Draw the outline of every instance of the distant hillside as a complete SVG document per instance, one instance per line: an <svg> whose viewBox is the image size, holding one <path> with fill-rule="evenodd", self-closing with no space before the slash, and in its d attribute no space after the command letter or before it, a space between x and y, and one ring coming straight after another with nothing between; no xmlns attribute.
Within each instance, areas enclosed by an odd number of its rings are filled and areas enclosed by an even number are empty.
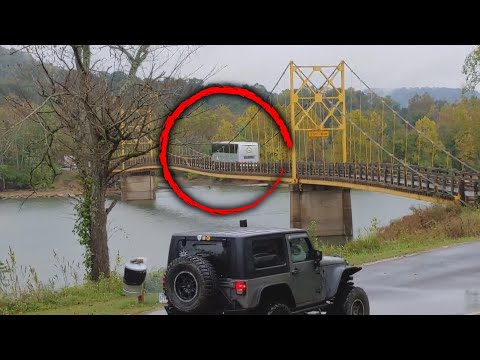
<svg viewBox="0 0 480 360"><path fill-rule="evenodd" d="M418 88L407 88L385 89L373 89L378 95L383 96L390 95L392 99L399 103L403 107L407 107L409 99L416 95L416 94L421 95L427 92L434 100L445 101L451 103L453 103L461 99L462 95L462 90L458 88L434 87L422 87ZM475 97L480 97L480 93L475 92Z"/></svg>
<svg viewBox="0 0 480 360"><path fill-rule="evenodd" d="M34 80L41 71L38 65L30 55L24 52L20 52L10 55L13 50L0 46L0 106L5 102L5 97L9 95L14 95L36 101L42 100L38 94ZM456 88L434 87L421 87L417 88L373 89L377 94L381 96L389 95L397 103L402 107L407 107L409 99L417 94L420 95L427 93L435 100L444 101L451 103L455 102L461 99L462 95L461 89ZM206 99L206 107L214 107L226 104L235 115L241 115L252 103L244 98L228 96L220 96L210 97ZM202 81L197 79L177 80L181 83L184 82L185 92L189 93L192 89L202 85ZM262 85L257 83L252 86L244 84L242 86L250 88L265 99L268 99L268 90ZM118 73L112 74L115 82L121 82L125 75ZM282 104L286 101L285 97L289 98L288 90L283 96ZM475 92L475 96L480 97L480 93ZM353 109L357 108L354 104Z"/></svg>
<svg viewBox="0 0 480 360"><path fill-rule="evenodd" d="M0 105L5 101L5 97L9 95L15 95L31 99L38 100L37 94L33 80L33 73L35 70L35 62L29 54L22 52L18 52L12 55L10 55L13 49L8 49L0 46ZM27 68L30 71L26 71Z"/></svg>

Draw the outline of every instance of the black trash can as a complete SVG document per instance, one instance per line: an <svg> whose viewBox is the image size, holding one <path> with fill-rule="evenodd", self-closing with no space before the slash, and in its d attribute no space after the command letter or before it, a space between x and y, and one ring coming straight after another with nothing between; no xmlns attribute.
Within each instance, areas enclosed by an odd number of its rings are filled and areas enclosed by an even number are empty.
<svg viewBox="0 0 480 360"><path fill-rule="evenodd" d="M130 296L141 296L147 272L147 267L143 258L136 258L125 264L123 281L124 285L123 290L125 295Z"/></svg>

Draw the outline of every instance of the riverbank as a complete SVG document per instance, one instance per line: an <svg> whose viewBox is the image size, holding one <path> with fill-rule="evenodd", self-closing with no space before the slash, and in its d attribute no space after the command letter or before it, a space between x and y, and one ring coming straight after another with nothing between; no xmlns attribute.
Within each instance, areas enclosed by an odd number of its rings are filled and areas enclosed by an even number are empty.
<svg viewBox="0 0 480 360"><path fill-rule="evenodd" d="M458 207L448 208L437 205L427 209L414 209L412 215L406 216L385 227L378 228L373 220L370 234L359 239L341 246L326 246L316 241L316 247L322 250L325 256L337 254L345 258L352 265L362 265L373 262L401 256L408 256L419 252L480 240L480 211L473 209L467 209ZM23 294L15 299L0 295L0 314L133 314L157 309L163 307L158 302L158 293L161 289L161 272L157 272L149 282L148 291L145 304L138 304L137 299L124 297L122 293L122 283L119 275L107 280L103 280L98 284L87 283L86 285L71 287L58 291L51 291L40 288Z"/></svg>
<svg viewBox="0 0 480 360"><path fill-rule="evenodd" d="M74 174L69 174L62 173L55 181L50 188L45 189L27 190L12 190L0 191L0 200L5 199L22 199L45 198L59 198L78 197L81 193L81 189ZM185 188L193 186L208 186L212 187L231 186L243 186L248 187L252 186L269 187L271 183L247 180L227 179L220 179L192 174L185 174L182 176L178 176L176 180L180 186ZM110 189L106 191L108 196L120 196L120 189ZM159 182L159 189L166 188L170 186L161 179ZM288 184L279 184L278 187L288 187Z"/></svg>
<svg viewBox="0 0 480 360"><path fill-rule="evenodd" d="M39 190L35 191L31 190L16 190L0 192L0 199L22 199L45 198L57 198L78 197L82 192L68 189L60 189L58 190Z"/></svg>
<svg viewBox="0 0 480 360"><path fill-rule="evenodd" d="M453 207L446 207L434 204L431 208L413 209L413 214L394 221L385 227L377 227L374 221L369 234L359 239L340 246L323 246L317 242L316 247L323 250L327 254L337 254L345 258L353 265L360 265L385 259L408 255L420 252L457 244L480 240L480 210L471 208Z"/></svg>
<svg viewBox="0 0 480 360"><path fill-rule="evenodd" d="M32 189L23 189L19 190L15 189L0 191L0 199L20 199L43 198L59 198L76 197L81 194L81 189L76 172L68 171L63 171L57 176L52 184L48 188Z"/></svg>

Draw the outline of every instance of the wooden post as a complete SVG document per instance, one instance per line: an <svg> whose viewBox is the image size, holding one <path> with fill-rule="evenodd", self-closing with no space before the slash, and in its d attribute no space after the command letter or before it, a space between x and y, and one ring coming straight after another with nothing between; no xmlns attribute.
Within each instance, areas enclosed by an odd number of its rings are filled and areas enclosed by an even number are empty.
<svg viewBox="0 0 480 360"><path fill-rule="evenodd" d="M464 202L466 201L465 192L465 183L463 179L462 178L459 182L459 191L460 199Z"/></svg>
<svg viewBox="0 0 480 360"><path fill-rule="evenodd" d="M140 295L138 296L138 300L139 304L144 304L145 291L144 287L142 287L142 291Z"/></svg>

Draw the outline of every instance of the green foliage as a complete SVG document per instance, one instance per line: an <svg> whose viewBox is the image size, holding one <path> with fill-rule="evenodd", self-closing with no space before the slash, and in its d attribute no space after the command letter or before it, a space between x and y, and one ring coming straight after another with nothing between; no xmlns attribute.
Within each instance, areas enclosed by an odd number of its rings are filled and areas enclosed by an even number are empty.
<svg viewBox="0 0 480 360"><path fill-rule="evenodd" d="M51 168L44 163L36 168L18 168L12 165L0 165L0 179L4 179L6 183L6 187L19 188L21 189L33 187L38 189L47 188L52 184L54 179L56 170Z"/></svg>
<svg viewBox="0 0 480 360"><path fill-rule="evenodd" d="M8 271L8 270L5 264L1 261L0 262L0 273L4 273Z"/></svg>
<svg viewBox="0 0 480 360"><path fill-rule="evenodd" d="M188 180L194 180L200 178L201 176L197 174L193 173L187 173L189 172L185 173L184 174L185 178Z"/></svg>
<svg viewBox="0 0 480 360"><path fill-rule="evenodd" d="M84 247L83 262L85 269L87 278L89 278L91 273L92 267L91 237L91 222L92 190L92 186L93 182L91 178L84 176L82 185L83 189L82 196L78 203L75 205L74 210L76 214L76 219L73 231L79 238L80 244Z"/></svg>
<svg viewBox="0 0 480 360"><path fill-rule="evenodd" d="M228 141L232 139L236 134L233 125L229 122L225 120L222 120L218 127L216 134L215 134L211 140L214 141Z"/></svg>
<svg viewBox="0 0 480 360"><path fill-rule="evenodd" d="M113 275L108 278L103 278L97 282L93 282L87 281L84 285L80 286L66 287L56 291L53 287L46 286L33 288L28 291L24 291L15 297L2 295L0 293L0 314L12 314L32 312L54 308L60 308L68 306L85 304L91 307L97 302L105 302L122 296L122 282L119 275Z"/></svg>
<svg viewBox="0 0 480 360"><path fill-rule="evenodd" d="M311 221L307 229L307 233L309 237L309 238L313 245L315 249L319 249L322 247L322 243L321 242L317 236L318 232L318 229L316 221Z"/></svg>
<svg viewBox="0 0 480 360"><path fill-rule="evenodd" d="M432 141L436 144L442 148L444 148L443 144L440 140L436 123L428 118L424 117L416 122L415 127L418 131L426 136L429 140L426 139L420 135L416 134L417 139L416 144L416 153L414 156L414 160L416 157L416 162L418 165L429 166L433 166L438 165L441 153L433 146Z"/></svg>
<svg viewBox="0 0 480 360"><path fill-rule="evenodd" d="M148 272L147 275L145 282L145 289L147 293L154 293L158 294L158 293L163 291L163 277L165 270L166 269L161 269L157 270L153 270Z"/></svg>
<svg viewBox="0 0 480 360"><path fill-rule="evenodd" d="M96 283L88 279L80 285L79 278L80 264L67 261L54 252L54 266L57 271L53 278L44 283L39 280L35 269L30 266L18 266L15 252L9 248L8 257L0 262L0 315L7 314L39 313L44 314L113 314L136 313L159 308L158 293L161 289L163 270L149 271L145 285L146 291L145 304L139 304L136 297L125 297L123 293L123 284L121 276L117 271L112 272L108 278L101 277ZM122 260L118 253L116 260L118 267Z"/></svg>
<svg viewBox="0 0 480 360"><path fill-rule="evenodd" d="M434 99L427 93L420 95L416 94L410 99L408 104L408 108L409 117L415 122L419 119L427 115L434 104Z"/></svg>
<svg viewBox="0 0 480 360"><path fill-rule="evenodd" d="M480 166L480 123L478 120L480 117L480 99L464 99L457 104L446 105L441 109L437 123L439 136L440 140L445 144L446 150L458 157L462 160L475 167ZM462 168L458 164L457 168Z"/></svg>
<svg viewBox="0 0 480 360"><path fill-rule="evenodd" d="M463 69L463 74L466 75L466 91L473 91L477 86L480 82L480 46L476 46L472 51L467 57L464 64Z"/></svg>
<svg viewBox="0 0 480 360"><path fill-rule="evenodd" d="M458 133L454 140L459 159L467 163L472 163L476 160L478 160L477 155L478 150L476 142L475 137L471 132L461 132L463 133Z"/></svg>
<svg viewBox="0 0 480 360"><path fill-rule="evenodd" d="M325 255L339 254L353 264L359 264L436 248L447 245L477 240L480 235L480 210L458 207L446 207L437 205L427 208L413 208L413 214L392 222L389 226L378 227L378 223L373 218L370 232L354 241L350 241L343 245L321 245L321 249Z"/></svg>

